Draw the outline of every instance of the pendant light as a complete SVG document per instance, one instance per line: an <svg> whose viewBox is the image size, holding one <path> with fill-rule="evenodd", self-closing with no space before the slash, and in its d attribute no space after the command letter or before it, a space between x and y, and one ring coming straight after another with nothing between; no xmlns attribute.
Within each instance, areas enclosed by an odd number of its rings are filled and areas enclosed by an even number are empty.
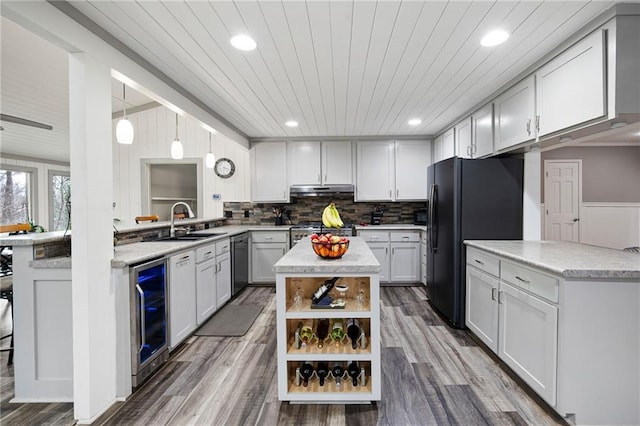
<svg viewBox="0 0 640 426"><path fill-rule="evenodd" d="M176 112L176 136L174 141L172 142L171 147L171 155L172 159L174 159L178 160L183 158L183 148L182 144L179 140L178 135L178 115Z"/></svg>
<svg viewBox="0 0 640 426"><path fill-rule="evenodd" d="M213 169L215 164L215 157L212 151L211 144L211 133L209 133L209 151L206 155L205 160L205 164L207 168Z"/></svg>
<svg viewBox="0 0 640 426"><path fill-rule="evenodd" d="M116 128L116 139L118 143L130 145L133 141L134 134L134 130L131 122L127 119L126 112L126 95L125 90L126 86L123 82L123 116L118 122Z"/></svg>

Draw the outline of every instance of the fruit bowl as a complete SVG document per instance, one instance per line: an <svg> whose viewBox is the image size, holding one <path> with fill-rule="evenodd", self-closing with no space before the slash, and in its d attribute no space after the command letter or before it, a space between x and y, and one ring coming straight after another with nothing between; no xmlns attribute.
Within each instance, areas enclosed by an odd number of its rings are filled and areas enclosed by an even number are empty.
<svg viewBox="0 0 640 426"><path fill-rule="evenodd" d="M343 242L334 243L326 242L312 241L312 246L315 253L320 257L326 259L339 259L347 252L349 245L349 241Z"/></svg>

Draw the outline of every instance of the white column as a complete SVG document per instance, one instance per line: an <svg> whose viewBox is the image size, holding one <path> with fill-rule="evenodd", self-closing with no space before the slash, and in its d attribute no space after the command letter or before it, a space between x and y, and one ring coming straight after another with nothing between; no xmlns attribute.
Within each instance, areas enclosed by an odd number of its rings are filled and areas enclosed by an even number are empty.
<svg viewBox="0 0 640 426"><path fill-rule="evenodd" d="M74 415L79 423L89 423L115 402L116 388L116 379L115 293L110 280L110 262L113 256L112 223L112 170L111 85L110 68L84 53L69 54L70 169L73 184L72 197L72 256Z"/></svg>
<svg viewBox="0 0 640 426"><path fill-rule="evenodd" d="M542 239L541 212L541 152L538 150L533 150L524 154L524 176L523 199L523 240L531 240L536 241Z"/></svg>

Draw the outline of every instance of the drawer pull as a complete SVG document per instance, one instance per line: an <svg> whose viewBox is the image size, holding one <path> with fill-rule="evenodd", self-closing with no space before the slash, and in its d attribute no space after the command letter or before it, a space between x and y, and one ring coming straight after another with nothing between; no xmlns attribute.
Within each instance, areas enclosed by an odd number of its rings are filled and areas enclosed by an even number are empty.
<svg viewBox="0 0 640 426"><path fill-rule="evenodd" d="M530 284L530 281L526 279L522 278L519 276L515 276L516 279L520 281L528 284L529 282Z"/></svg>
<svg viewBox="0 0 640 426"><path fill-rule="evenodd" d="M212 251L208 251L204 254L207 255L213 254L212 253Z"/></svg>
<svg viewBox="0 0 640 426"><path fill-rule="evenodd" d="M497 288L493 287L491 290L491 296L492 300L496 301L496 294Z"/></svg>
<svg viewBox="0 0 640 426"><path fill-rule="evenodd" d="M265 235L264 239L267 240L271 240L274 238L272 237L266 237Z"/></svg>
<svg viewBox="0 0 640 426"><path fill-rule="evenodd" d="M481 265L485 265L483 264L485 263L477 259L474 259L475 262Z"/></svg>

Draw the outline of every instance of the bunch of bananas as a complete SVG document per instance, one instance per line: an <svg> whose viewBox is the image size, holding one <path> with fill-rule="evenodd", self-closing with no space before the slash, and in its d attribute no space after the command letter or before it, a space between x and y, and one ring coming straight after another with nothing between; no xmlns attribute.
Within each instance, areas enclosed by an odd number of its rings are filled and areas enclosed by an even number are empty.
<svg viewBox="0 0 640 426"><path fill-rule="evenodd" d="M335 203L332 202L324 208L322 216L322 221L325 227L332 227L339 228L344 226L344 224L340 217L340 216L335 206Z"/></svg>

